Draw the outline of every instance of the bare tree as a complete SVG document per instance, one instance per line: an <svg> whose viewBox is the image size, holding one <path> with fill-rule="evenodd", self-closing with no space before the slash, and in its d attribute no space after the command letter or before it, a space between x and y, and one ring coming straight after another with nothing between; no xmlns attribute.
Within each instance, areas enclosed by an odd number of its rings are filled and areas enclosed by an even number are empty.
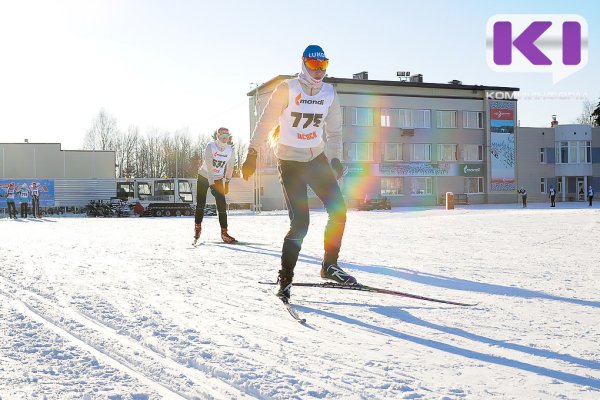
<svg viewBox="0 0 600 400"><path fill-rule="evenodd" d="M92 126L88 131L84 140L84 149L93 150L114 150L117 139L118 131L116 119L110 115L103 109L101 109L96 118L92 122Z"/></svg>
<svg viewBox="0 0 600 400"><path fill-rule="evenodd" d="M594 113L594 105L590 100L586 98L583 102L582 107L582 111L579 117L577 117L576 122L579 124L585 124L594 126L598 126L593 115Z"/></svg>
<svg viewBox="0 0 600 400"><path fill-rule="evenodd" d="M118 168L119 177L130 177L135 175L136 151L139 139L139 129L135 126L129 126L127 133L122 133L118 135L117 145L115 149Z"/></svg>
<svg viewBox="0 0 600 400"><path fill-rule="evenodd" d="M592 126L600 126L600 100L599 102L595 109L594 110L591 115L593 119L592 120Z"/></svg>
<svg viewBox="0 0 600 400"><path fill-rule="evenodd" d="M240 171L247 152L248 146L246 143L240 142L235 148L235 152L236 160L234 168L233 176L238 177L242 176L241 175Z"/></svg>

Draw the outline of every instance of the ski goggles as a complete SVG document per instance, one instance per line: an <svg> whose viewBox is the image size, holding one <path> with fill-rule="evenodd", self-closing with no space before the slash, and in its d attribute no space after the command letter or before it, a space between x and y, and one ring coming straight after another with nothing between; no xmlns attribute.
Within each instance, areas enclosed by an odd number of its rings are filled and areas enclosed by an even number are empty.
<svg viewBox="0 0 600 400"><path fill-rule="evenodd" d="M231 135L228 133L220 133L217 135L219 139L228 139Z"/></svg>
<svg viewBox="0 0 600 400"><path fill-rule="evenodd" d="M304 58L304 62L307 67L308 68L312 70L326 70L328 66L328 59L321 59L323 60L312 58Z"/></svg>

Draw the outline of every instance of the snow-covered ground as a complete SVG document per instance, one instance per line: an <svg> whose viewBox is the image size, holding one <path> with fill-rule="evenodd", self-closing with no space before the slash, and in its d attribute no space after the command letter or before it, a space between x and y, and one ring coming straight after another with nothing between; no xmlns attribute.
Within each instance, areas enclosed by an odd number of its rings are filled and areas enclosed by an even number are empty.
<svg viewBox="0 0 600 400"><path fill-rule="evenodd" d="M230 233L248 244L232 246L220 243L216 217L206 217L201 246L191 247L193 218L141 218L119 219L56 218L0 222L0 399L169 399L186 398L213 399L600 399L600 210L581 203L559 204L556 209L537 203L524 210L514 205L466 207L450 211L439 209L395 209L391 212L349 212L340 264L364 284L446 299L479 303L473 307L458 307L391 296L336 290L295 287L292 299L308 322L303 326L293 320L259 280L274 280L279 266L280 246L288 224L286 212L231 214ZM315 210L296 272L296 281L318 281L325 212Z"/></svg>

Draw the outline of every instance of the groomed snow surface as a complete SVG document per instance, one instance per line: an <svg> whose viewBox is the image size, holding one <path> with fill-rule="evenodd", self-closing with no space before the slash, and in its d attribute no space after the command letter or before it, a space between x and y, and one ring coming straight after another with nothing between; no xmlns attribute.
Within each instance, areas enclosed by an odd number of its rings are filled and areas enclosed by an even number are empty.
<svg viewBox="0 0 600 400"><path fill-rule="evenodd" d="M350 212L339 264L362 283L437 298L477 303L475 307L461 307L377 294L315 288L292 288L292 299L307 325L293 321L267 286L257 284L259 280L276 280L282 240L289 224L286 212L232 213L229 218L230 233L245 244L221 244L216 216L205 218L200 246L192 248L193 218L127 218L119 219L51 218L0 222L0 398L5 399L484 399L600 399L600 209L583 203L559 203L556 209L544 204L466 207L454 210L397 208L391 211ZM295 281L318 282L326 213L317 210L311 213L311 224L296 270Z"/></svg>

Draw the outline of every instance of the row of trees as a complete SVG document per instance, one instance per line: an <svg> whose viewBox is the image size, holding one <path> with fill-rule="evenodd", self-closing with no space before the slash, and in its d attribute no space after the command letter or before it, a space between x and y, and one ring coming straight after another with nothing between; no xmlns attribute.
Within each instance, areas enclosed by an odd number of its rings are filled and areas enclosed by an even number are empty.
<svg viewBox="0 0 600 400"><path fill-rule="evenodd" d="M204 150L207 144L214 140L214 133L210 135L199 135L193 139L188 129L183 129L172 132L150 129L143 136L137 126L130 126L125 132L118 128L116 119L102 109L93 121L90 129L85 136L83 148L87 150L111 150L116 152L116 177L195 177L203 160ZM236 160L234 176L238 176L248 145L238 142L232 142Z"/></svg>

